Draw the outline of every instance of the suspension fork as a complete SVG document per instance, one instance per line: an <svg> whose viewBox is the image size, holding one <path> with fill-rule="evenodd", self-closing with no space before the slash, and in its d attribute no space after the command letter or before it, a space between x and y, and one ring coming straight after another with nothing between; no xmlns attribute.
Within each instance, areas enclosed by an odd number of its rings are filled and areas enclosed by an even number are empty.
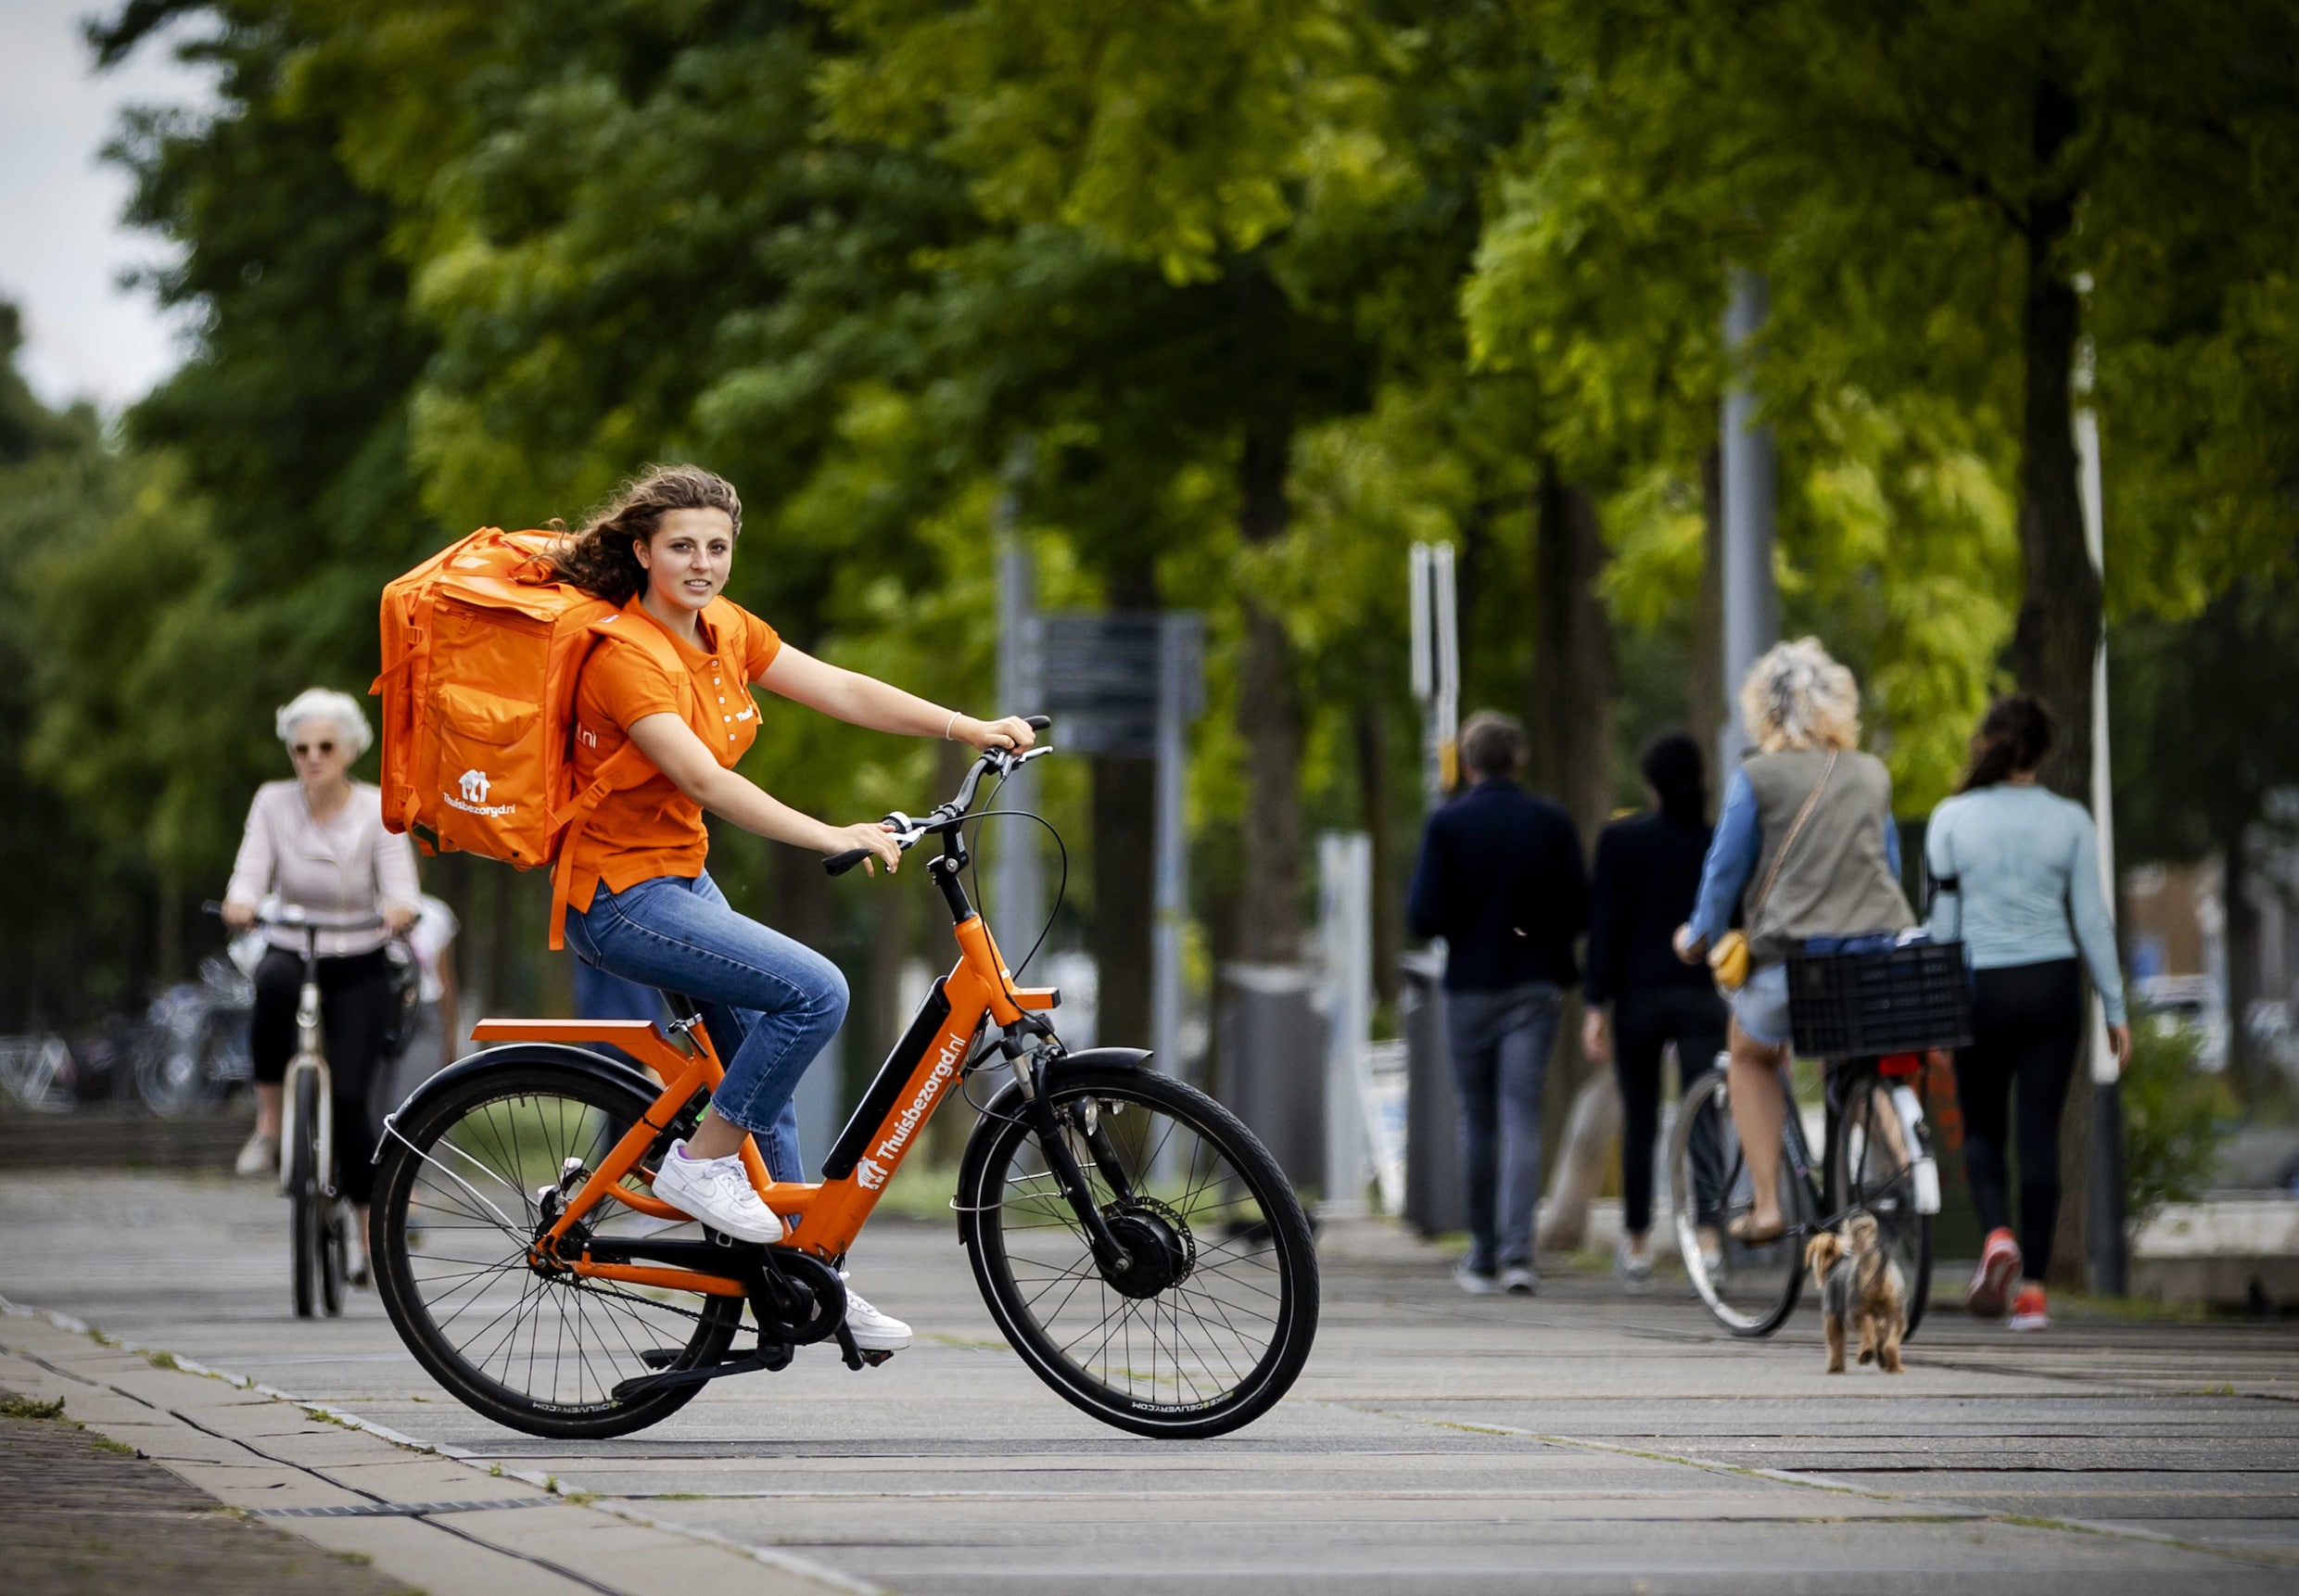
<svg viewBox="0 0 2299 1596"><path fill-rule="evenodd" d="M1098 1265L1107 1273L1121 1272L1131 1266L1131 1255L1111 1231L1066 1135L1061 1117L1040 1086L1035 1050L1015 1059L1016 1074L1024 1090L1024 1117L1036 1136L1041 1150L1087 1237ZM1099 1169L1118 1197L1128 1199L1132 1195L1111 1146L1099 1126L1078 1125Z"/></svg>

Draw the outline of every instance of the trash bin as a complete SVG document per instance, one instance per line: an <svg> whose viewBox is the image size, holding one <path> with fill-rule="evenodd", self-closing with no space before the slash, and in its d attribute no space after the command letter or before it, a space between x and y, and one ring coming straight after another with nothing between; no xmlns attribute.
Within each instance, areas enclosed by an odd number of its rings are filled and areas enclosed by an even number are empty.
<svg viewBox="0 0 2299 1596"><path fill-rule="evenodd" d="M1228 963L1220 968L1218 1071L1215 1095L1262 1140L1298 1189L1319 1188L1324 1178L1324 1107L1326 1022L1315 1007L1321 982L1315 970L1291 966Z"/></svg>
<svg viewBox="0 0 2299 1596"><path fill-rule="evenodd" d="M1425 950L1404 955L1401 1007L1408 1058L1405 1195L1404 1217L1426 1235L1463 1231L1466 1222L1458 1165L1457 1103L1446 1034L1442 954Z"/></svg>

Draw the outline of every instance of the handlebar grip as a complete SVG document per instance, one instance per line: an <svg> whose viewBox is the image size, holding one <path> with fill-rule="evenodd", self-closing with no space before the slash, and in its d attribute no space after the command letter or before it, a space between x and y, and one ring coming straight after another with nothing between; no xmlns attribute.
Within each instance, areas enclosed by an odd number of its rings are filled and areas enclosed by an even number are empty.
<svg viewBox="0 0 2299 1596"><path fill-rule="evenodd" d="M830 856L824 860L824 867L828 874L834 877L843 875L872 855L872 851L866 848L856 848Z"/></svg>
<svg viewBox="0 0 2299 1596"><path fill-rule="evenodd" d="M1024 723L1035 730L1042 731L1049 728L1053 721L1049 716L1038 715L1023 717Z"/></svg>

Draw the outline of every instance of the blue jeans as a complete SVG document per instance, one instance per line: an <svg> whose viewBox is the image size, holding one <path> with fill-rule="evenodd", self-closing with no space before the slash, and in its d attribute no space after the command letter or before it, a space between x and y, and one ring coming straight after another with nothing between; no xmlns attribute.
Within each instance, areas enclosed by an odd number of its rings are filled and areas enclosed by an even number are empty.
<svg viewBox="0 0 2299 1596"><path fill-rule="evenodd" d="M1554 982L1535 982L1496 991L1449 990L1446 994L1447 1027L1459 1108L1459 1150L1471 1245L1466 1264L1474 1273L1491 1274L1503 1268L1531 1265L1534 1211L1541 1193L1543 1080L1559 1024L1563 994Z"/></svg>
<svg viewBox="0 0 2299 1596"><path fill-rule="evenodd" d="M615 976L696 999L726 1071L711 1105L721 1117L756 1136L770 1173L780 1182L804 1179L793 1097L802 1075L840 1028L848 1006L848 986L835 964L805 945L734 912L706 873L692 879L659 876L613 893L601 885L588 911L568 910L565 937L579 958Z"/></svg>

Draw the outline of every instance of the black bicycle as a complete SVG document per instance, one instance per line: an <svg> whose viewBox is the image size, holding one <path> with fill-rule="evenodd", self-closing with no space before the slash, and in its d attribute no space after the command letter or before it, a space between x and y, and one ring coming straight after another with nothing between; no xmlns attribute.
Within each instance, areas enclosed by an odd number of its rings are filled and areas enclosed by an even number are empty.
<svg viewBox="0 0 2299 1596"><path fill-rule="evenodd" d="M386 922L377 915L337 920L317 920L297 905L257 916L260 926L294 931L301 934L303 970L297 1012L298 1047L284 1075L279 1172L282 1194L290 1200L294 1308L298 1318L340 1315L349 1273L349 1243L353 1226L349 1203L337 1188L332 1074L325 1054L316 940L322 931L362 931L381 929ZM206 911L221 915L222 905L210 902Z"/></svg>
<svg viewBox="0 0 2299 1596"><path fill-rule="evenodd" d="M1823 1094L1823 1159L1814 1159L1788 1070L1777 1074L1784 1118L1776 1197L1786 1226L1777 1237L1750 1243L1733 1235L1736 1222L1754 1213L1756 1186L1732 1110L1729 1074L1721 1066L1698 1079L1683 1096L1670 1149L1671 1197L1680 1247L1696 1290L1717 1321L1737 1336L1768 1336L1794 1313L1804 1283L1803 1254L1808 1238L1863 1212L1877 1220L1880 1242L1899 1268L1907 1288L1907 1335L1912 1335L1924 1316L1933 1266L1932 1223L1941 1196L1922 1096L1924 1054L1970 1041L1969 994L1960 943L1920 943L1813 952L1789 959L1792 1036L1797 1057L1830 1059Z"/></svg>

